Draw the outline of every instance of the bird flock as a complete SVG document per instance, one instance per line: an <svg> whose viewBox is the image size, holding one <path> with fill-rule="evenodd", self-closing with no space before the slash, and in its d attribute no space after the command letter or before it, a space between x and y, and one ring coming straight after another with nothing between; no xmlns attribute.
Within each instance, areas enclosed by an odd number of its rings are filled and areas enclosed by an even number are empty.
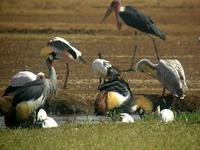
<svg viewBox="0 0 200 150"><path fill-rule="evenodd" d="M9 85L4 92L3 97L9 97L11 100L11 104L8 110L5 114L5 125L10 128L21 127L29 127L31 126L45 128L57 127L58 125L54 119L50 117L48 117L46 112L43 108L47 98L56 95L58 88L57 77L55 69L53 66L54 61L57 60L64 62L66 65L66 75L63 87L66 88L69 75L69 65L71 61L78 61L82 63L87 63L81 52L62 37L54 37L48 41L46 46L40 50L40 54L45 60L48 72L48 79L42 71L37 74L29 71L20 71L13 76ZM114 10L116 17L117 28L120 30L123 23L135 30L135 45L132 54L129 71L136 71L144 73L157 80L160 82L163 88L162 97L165 95L165 89L172 93L174 101L177 100L183 100L186 92L188 88L186 84L185 74L181 63L175 59L161 59L156 44L155 37L165 40L166 36L156 25L151 18L147 16L132 6L128 5L121 7L121 0L113 0L107 10L102 20L103 23ZM128 83L122 78L121 73L116 67L112 65L110 61L100 57L100 58L94 60L91 64L91 68L93 72L100 80L97 90L97 94L94 101L94 113L97 115L104 115L112 117L113 116L118 115L122 122L134 122L134 118L130 115L137 113L141 116L141 119L147 111L146 107L153 107L151 102L150 102L145 99L135 99L135 96ZM147 34L152 39L157 59L157 63L153 64L150 60L144 58L135 64L135 57L137 46L137 31ZM164 108L162 111L158 105L157 110L158 114L163 122L170 122L174 120L174 114L170 109ZM171 109L175 110L175 106L172 105Z"/></svg>

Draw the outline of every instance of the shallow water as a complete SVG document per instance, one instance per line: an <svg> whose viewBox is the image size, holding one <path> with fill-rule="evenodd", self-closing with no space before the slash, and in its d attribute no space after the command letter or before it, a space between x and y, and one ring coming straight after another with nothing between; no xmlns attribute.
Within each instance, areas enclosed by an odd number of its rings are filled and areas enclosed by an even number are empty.
<svg viewBox="0 0 200 150"><path fill-rule="evenodd" d="M108 122L112 122L111 118L104 116L87 115L49 115L49 117L51 117L59 124L57 125L61 125L67 122L72 123L99 123ZM4 119L4 118L2 115L0 118L0 128L5 128ZM139 115L130 115L135 119L133 120L138 120L140 119Z"/></svg>

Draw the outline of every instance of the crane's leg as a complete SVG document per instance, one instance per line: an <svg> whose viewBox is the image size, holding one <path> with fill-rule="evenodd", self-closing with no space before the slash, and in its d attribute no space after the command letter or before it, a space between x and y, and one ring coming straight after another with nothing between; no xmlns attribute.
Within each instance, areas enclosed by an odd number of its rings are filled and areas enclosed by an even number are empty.
<svg viewBox="0 0 200 150"><path fill-rule="evenodd" d="M163 98L165 95L165 88L163 88L162 95Z"/></svg>
<svg viewBox="0 0 200 150"><path fill-rule="evenodd" d="M66 63L66 74L63 88L66 89L67 85L67 81L69 76L69 65L70 64Z"/></svg>
<svg viewBox="0 0 200 150"><path fill-rule="evenodd" d="M158 51L155 39L153 37L152 40L154 47L157 59L159 62L160 58L158 52Z"/></svg>
<svg viewBox="0 0 200 150"><path fill-rule="evenodd" d="M99 78L98 90L99 90L101 85L102 80L103 79Z"/></svg>
<svg viewBox="0 0 200 150"><path fill-rule="evenodd" d="M134 71L135 70L134 67L135 56L137 48L137 31L134 32L135 36L134 35L135 39L135 43L132 53L131 62L129 71Z"/></svg>

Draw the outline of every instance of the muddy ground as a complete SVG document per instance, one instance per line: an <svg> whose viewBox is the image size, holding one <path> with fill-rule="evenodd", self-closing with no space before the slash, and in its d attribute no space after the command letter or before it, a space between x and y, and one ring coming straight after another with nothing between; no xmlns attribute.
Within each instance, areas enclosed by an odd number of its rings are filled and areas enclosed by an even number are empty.
<svg viewBox="0 0 200 150"><path fill-rule="evenodd" d="M28 1L20 0L0 0L0 7L0 94L2 94L9 83L12 76L20 70L28 69L36 73L42 71L47 74L47 70L43 59L39 55L40 49L46 45L47 41L55 36L60 36L65 38L81 51L87 60L87 64L82 64L75 62L70 65L70 75L67 89L62 88L65 75L65 66L63 62L56 62L54 65L58 74L59 86L59 91L57 96L50 99L50 102L64 102L67 107L69 113L79 112L88 113L93 113L93 106L95 98L98 81L91 71L91 63L97 56L98 51L115 66L122 70L129 67L131 51L134 45L132 34L135 31L124 24L121 31L118 31L115 24L114 15L110 16L105 23L100 23L103 15L110 1L104 0L59 0L55 1L45 0L32 0ZM166 33L167 39L166 41L157 40L160 56L163 58L176 58L181 62L184 68L189 89L186 97L184 101L185 106L191 110L199 110L200 108L200 48L200 4L199 0L193 0L189 1L185 0L165 0L161 1L157 0L123 0L121 4L130 4L139 9L152 18L162 31ZM123 77L127 80L134 94L145 94L149 95L154 94L159 95L163 92L159 82L143 74L136 72L121 73ZM139 33L139 46L136 55L136 62L143 58L147 58L156 63L156 59L152 43L149 37L142 33ZM1 107L4 106L5 100L1 97Z"/></svg>

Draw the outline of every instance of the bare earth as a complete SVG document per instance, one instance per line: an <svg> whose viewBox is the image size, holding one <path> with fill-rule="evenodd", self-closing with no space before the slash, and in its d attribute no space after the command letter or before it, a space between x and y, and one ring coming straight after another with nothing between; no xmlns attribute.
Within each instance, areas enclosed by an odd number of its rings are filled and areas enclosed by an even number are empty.
<svg viewBox="0 0 200 150"><path fill-rule="evenodd" d="M47 75L47 70L43 59L39 55L40 49L46 45L47 41L55 36L60 36L65 38L82 52L87 61L87 64L82 64L75 62L70 65L70 75L67 89L62 88L65 75L65 66L63 62L56 62L54 65L56 69L58 76L60 90L57 96L49 100L51 101L63 101L72 110L76 109L85 112L93 112L93 106L97 89L98 80L93 74L91 68L91 63L97 56L98 51L102 52L103 56L120 69L126 69L129 67L131 51L134 45L134 41L131 35L135 31L124 24L121 31L118 31L115 24L114 15L110 16L105 23L99 23L110 1L104 0L59 0L55 1L47 0L33 0L29 1L19 0L0 0L0 41L1 45L0 50L0 94L2 94L9 83L12 76L20 70L28 69L36 73L42 71ZM189 89L185 98L184 103L188 109L196 110L200 109L200 50L200 20L200 4L199 0L177 0L175 3L174 0L164 0L159 3L155 0L123 0L122 4L130 4L139 9L152 18L162 31L166 33L167 37L166 41L157 40L160 55L163 59L168 58L176 58L181 62L184 68ZM162 89L159 82L143 74L136 72L129 72L121 74L128 82L134 94L162 94ZM139 48L136 54L136 62L143 58L147 58L156 63L156 59L152 43L149 37L140 32L139 41ZM1 98L0 104L1 108L5 100Z"/></svg>

